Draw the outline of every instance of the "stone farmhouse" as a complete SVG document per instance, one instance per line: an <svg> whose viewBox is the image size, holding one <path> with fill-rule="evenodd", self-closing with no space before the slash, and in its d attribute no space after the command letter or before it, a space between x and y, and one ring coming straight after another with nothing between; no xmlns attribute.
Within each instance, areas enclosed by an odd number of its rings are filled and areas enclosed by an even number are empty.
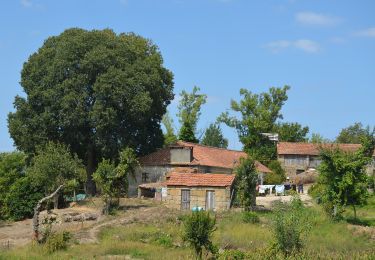
<svg viewBox="0 0 375 260"><path fill-rule="evenodd" d="M321 162L319 155L319 151L320 147L327 148L335 148L336 146L343 151L350 152L354 152L358 150L361 146L360 144L322 144L304 143L282 142L277 143L277 149L278 159L282 166L285 170L288 177L293 177L308 170L313 170L317 168ZM375 159L375 150L373 156L374 159L373 164L369 165L367 169L368 173L372 173L374 169Z"/></svg>
<svg viewBox="0 0 375 260"><path fill-rule="evenodd" d="M221 174L199 173L185 173L173 172L168 174L166 183L167 189L166 203L168 207L177 209L188 210L198 207L207 210L213 210L218 211L230 209L233 196L233 183L235 178L235 174Z"/></svg>
<svg viewBox="0 0 375 260"><path fill-rule="evenodd" d="M178 141L176 144L160 149L139 159L141 165L137 170L136 175L136 179L129 179L129 196L134 196L138 194L138 186L141 185L144 187L150 187L149 183L165 182L167 173L172 172L178 168L188 168L192 169L197 173L201 173L206 174L210 173L221 174L232 174L234 169L239 163L241 158L248 157L245 152L207 146L201 145L200 144ZM259 184L263 183L264 174L270 173L272 171L259 162L256 162L256 168L258 172L259 180Z"/></svg>

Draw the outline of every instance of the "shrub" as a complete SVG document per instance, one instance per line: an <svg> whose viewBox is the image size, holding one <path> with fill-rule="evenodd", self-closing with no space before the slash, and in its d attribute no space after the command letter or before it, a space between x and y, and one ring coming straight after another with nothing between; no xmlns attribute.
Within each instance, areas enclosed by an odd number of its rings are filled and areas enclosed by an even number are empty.
<svg viewBox="0 0 375 260"><path fill-rule="evenodd" d="M231 250L225 250L221 253L219 254L218 259L221 260L240 260L247 259L246 253L243 252L239 250L229 249Z"/></svg>
<svg viewBox="0 0 375 260"><path fill-rule="evenodd" d="M294 197L290 203L284 203L280 201L275 205L274 212L275 210L274 217L272 227L275 240L273 247L276 251L281 252L286 256L292 255L300 252L303 247L303 235L306 234L310 227L307 217L305 213L303 204L299 197Z"/></svg>
<svg viewBox="0 0 375 260"><path fill-rule="evenodd" d="M320 204L322 201L322 196L324 193L325 186L322 184L316 183L309 188L308 193L311 197L315 199L318 204Z"/></svg>
<svg viewBox="0 0 375 260"><path fill-rule="evenodd" d="M44 245L45 249L48 253L52 253L56 251L66 249L68 245L68 244L72 237L70 233L65 231L61 232L55 233L53 233L48 236Z"/></svg>
<svg viewBox="0 0 375 260"><path fill-rule="evenodd" d="M255 212L249 211L245 211L244 213L243 211L242 218L243 222L248 223L253 223L251 224L258 223L260 222L260 220L258 216Z"/></svg>
<svg viewBox="0 0 375 260"><path fill-rule="evenodd" d="M216 230L216 217L211 217L209 212L200 211L196 211L185 217L183 221L183 230L182 237L184 241L188 242L190 246L194 249L197 259L202 259L203 248L205 249L213 254L216 254L217 250L213 244L211 240L213 232Z"/></svg>

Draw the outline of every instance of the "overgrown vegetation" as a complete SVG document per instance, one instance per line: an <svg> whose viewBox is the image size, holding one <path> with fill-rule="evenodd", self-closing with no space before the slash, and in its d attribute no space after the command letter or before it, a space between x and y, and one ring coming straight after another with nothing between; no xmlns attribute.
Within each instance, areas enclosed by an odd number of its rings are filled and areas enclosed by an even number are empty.
<svg viewBox="0 0 375 260"><path fill-rule="evenodd" d="M302 203L299 197L294 197L290 203L285 203L279 202L275 205L274 210L274 214L272 224L272 230L275 240L273 246L274 250L282 252L286 256L300 253L304 245L304 239L306 232L310 229L310 224Z"/></svg>
<svg viewBox="0 0 375 260"><path fill-rule="evenodd" d="M258 182L258 176L255 165L255 161L250 158L242 158L239 166L235 170L236 176L235 189L237 200L243 208L247 211L254 209L256 205L256 186Z"/></svg>
<svg viewBox="0 0 375 260"><path fill-rule="evenodd" d="M200 211L193 212L184 218L183 225L182 238L194 249L195 255L198 259L202 259L204 249L214 255L217 251L215 246L212 242L212 237L213 233L216 229L216 218L211 216L209 212Z"/></svg>

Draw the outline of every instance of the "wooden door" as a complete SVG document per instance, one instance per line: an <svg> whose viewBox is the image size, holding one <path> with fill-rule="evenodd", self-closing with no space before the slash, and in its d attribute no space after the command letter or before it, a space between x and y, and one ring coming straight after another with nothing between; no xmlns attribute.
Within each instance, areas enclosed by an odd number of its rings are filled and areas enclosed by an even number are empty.
<svg viewBox="0 0 375 260"><path fill-rule="evenodd" d="M181 190L181 209L184 210L190 210L190 190Z"/></svg>
<svg viewBox="0 0 375 260"><path fill-rule="evenodd" d="M215 191L206 191L206 210L214 210L215 208Z"/></svg>

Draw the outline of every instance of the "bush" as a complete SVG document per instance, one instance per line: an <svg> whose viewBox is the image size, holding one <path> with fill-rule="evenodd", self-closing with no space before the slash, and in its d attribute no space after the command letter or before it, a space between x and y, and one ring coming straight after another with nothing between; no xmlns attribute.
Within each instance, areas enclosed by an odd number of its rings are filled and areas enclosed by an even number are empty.
<svg viewBox="0 0 375 260"><path fill-rule="evenodd" d="M275 205L274 212L275 210L274 217L272 227L275 240L273 247L276 251L281 252L286 256L289 256L300 252L303 247L303 235L306 234L310 227L307 216L305 213L303 204L299 197L294 197L290 203L284 203L280 201Z"/></svg>
<svg viewBox="0 0 375 260"><path fill-rule="evenodd" d="M247 254L239 250L235 250L231 249L233 250L224 250L218 257L219 260L240 260L247 259Z"/></svg>
<svg viewBox="0 0 375 260"><path fill-rule="evenodd" d="M183 220L183 230L182 237L184 241L188 242L190 246L194 249L197 259L202 259L203 248L205 249L213 254L216 254L217 250L213 244L211 240L213 232L216 230L216 217L211 217L209 212L200 211L196 211L187 216Z"/></svg>
<svg viewBox="0 0 375 260"><path fill-rule="evenodd" d="M242 215L242 219L244 223L253 223L251 224L259 223L260 221L259 217L258 216L255 212L249 211L244 211Z"/></svg>
<svg viewBox="0 0 375 260"><path fill-rule="evenodd" d="M39 200L44 197L40 187L35 187L31 182L30 178L26 177L22 177L14 182L10 187L8 193L5 198L4 206L4 210L6 213L7 218L17 221L32 217L33 215L33 210Z"/></svg>
<svg viewBox="0 0 375 260"><path fill-rule="evenodd" d="M322 201L322 196L324 193L325 186L322 184L316 183L309 188L308 193L311 197L315 199L318 204L320 204Z"/></svg>
<svg viewBox="0 0 375 260"><path fill-rule="evenodd" d="M46 241L44 245L45 249L48 253L52 253L56 251L66 249L68 245L68 244L72 237L70 233L65 231L57 233L53 233L47 237Z"/></svg>
<svg viewBox="0 0 375 260"><path fill-rule="evenodd" d="M285 171L282 167L279 161L275 160L272 160L267 166L272 172L265 175L265 178L264 183L267 184L280 184L284 182L286 178Z"/></svg>

